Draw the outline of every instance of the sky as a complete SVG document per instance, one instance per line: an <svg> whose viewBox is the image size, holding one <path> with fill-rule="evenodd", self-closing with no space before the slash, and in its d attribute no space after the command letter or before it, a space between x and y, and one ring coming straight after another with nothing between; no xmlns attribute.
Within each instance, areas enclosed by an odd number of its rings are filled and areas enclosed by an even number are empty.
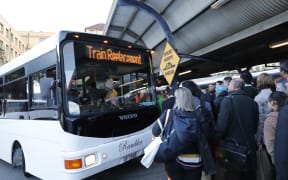
<svg viewBox="0 0 288 180"><path fill-rule="evenodd" d="M16 31L55 32L60 30L83 31L87 27L100 23L106 23L111 7L113 0L49 0L1 0L0 14Z"/></svg>

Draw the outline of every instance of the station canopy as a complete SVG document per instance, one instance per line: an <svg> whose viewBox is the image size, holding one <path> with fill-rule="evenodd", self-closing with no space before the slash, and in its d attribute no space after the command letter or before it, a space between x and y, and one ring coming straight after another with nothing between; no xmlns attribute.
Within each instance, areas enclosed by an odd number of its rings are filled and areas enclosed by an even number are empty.
<svg viewBox="0 0 288 180"><path fill-rule="evenodd" d="M288 0L198 0L139 0L138 3L146 5L156 11L166 22L172 33L175 44L175 48L179 54L187 54L192 55L188 58L182 56L177 71L180 73L189 70L192 72L179 77L181 79L188 79L206 76L212 73L239 68L250 67L255 65L281 61L288 58L288 46L276 48L271 48L271 45L281 41L288 40ZM153 65L156 72L159 72L159 67L167 39L165 32L153 15L149 11L133 6L121 5L120 0L114 0L110 14L104 29L104 34L106 35L142 45L153 50Z"/></svg>

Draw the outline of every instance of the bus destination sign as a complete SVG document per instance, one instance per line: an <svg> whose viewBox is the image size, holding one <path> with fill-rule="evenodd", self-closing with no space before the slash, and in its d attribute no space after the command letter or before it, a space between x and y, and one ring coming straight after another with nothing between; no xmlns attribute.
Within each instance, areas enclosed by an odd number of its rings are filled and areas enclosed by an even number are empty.
<svg viewBox="0 0 288 180"><path fill-rule="evenodd" d="M86 46L87 50L88 56L90 59L93 59L101 61L101 60L106 61L110 61L123 63L136 64L142 64L142 58L141 54L137 54L127 51L119 50L111 48L107 48L107 49L100 47L96 47L89 45Z"/></svg>

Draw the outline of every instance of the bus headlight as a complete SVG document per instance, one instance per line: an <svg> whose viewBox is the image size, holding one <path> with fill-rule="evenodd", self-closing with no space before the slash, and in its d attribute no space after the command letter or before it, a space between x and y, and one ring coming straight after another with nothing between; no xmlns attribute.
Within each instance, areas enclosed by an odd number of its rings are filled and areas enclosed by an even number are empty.
<svg viewBox="0 0 288 180"><path fill-rule="evenodd" d="M96 163L96 155L95 154L91 154L89 155L84 158L85 166L90 166Z"/></svg>

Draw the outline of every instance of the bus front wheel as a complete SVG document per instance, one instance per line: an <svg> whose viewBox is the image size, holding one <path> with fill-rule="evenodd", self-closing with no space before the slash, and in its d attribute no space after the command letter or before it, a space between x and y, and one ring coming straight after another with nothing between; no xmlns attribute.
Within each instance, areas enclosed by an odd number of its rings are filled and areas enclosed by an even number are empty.
<svg viewBox="0 0 288 180"><path fill-rule="evenodd" d="M30 174L26 172L25 165L25 160L23 151L20 145L18 144L16 144L13 149L12 162L13 169L14 168L18 167L22 167L22 170L25 177L29 177L31 176Z"/></svg>

